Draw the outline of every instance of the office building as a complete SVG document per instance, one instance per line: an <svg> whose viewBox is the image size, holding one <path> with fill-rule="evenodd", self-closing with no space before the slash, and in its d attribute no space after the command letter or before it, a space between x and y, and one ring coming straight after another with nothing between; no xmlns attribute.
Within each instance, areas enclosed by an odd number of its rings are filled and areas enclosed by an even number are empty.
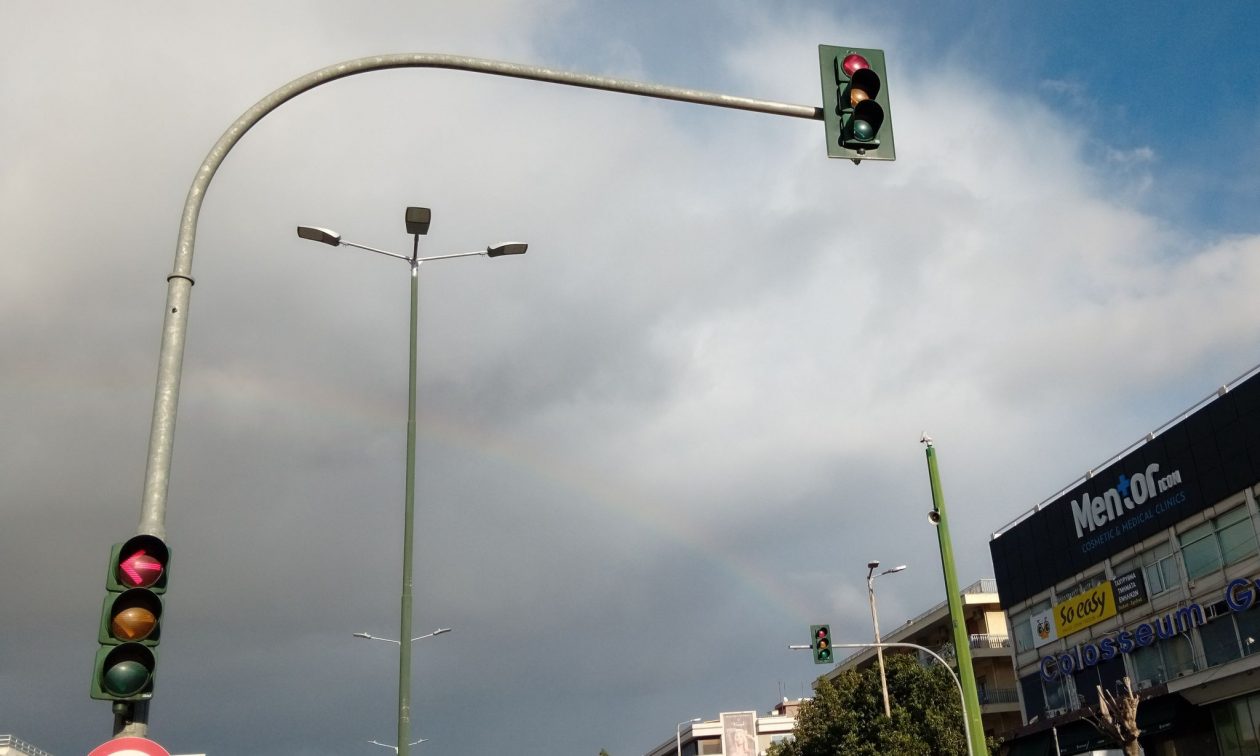
<svg viewBox="0 0 1260 756"><path fill-rule="evenodd" d="M1082 718L1097 701L1099 688L1113 692L1126 676L1142 697L1137 716L1146 756L1203 755L1260 756L1260 581L1260 509L1260 378L1254 370L1155 431L993 535L990 543L998 589L1014 641L1013 655L1025 725L1011 744L1011 754L1074 754L1113 746Z"/></svg>

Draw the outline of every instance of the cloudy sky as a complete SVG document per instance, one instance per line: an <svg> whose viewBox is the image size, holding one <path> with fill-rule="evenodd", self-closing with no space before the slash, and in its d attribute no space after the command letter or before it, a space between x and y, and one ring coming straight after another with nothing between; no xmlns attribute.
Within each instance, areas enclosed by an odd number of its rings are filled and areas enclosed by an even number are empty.
<svg viewBox="0 0 1260 756"><path fill-rule="evenodd" d="M455 629L416 644L412 729L423 754L641 754L671 736L675 723L804 695L820 669L786 645L806 642L809 623L830 622L839 641L870 639L864 565L872 558L911 569L880 581L880 616L888 628L945 599L920 433L935 436L962 584L991 575L988 535L1260 360L1260 98L1254 41L1260 10L1242 2L1194 16L1174 2L1009 4L981 11L963 2L618 2L611 0L323 3L6 2L0 3L0 210L5 238L0 264L0 599L0 727L57 754L82 754L111 734L109 705L87 698L109 546L136 532L165 295L182 204L197 167L220 134L250 105L291 79L342 60L398 51L456 53L799 104L819 105L818 43L885 48L898 161L858 165L826 158L821 123L454 72L398 70L333 82L284 105L246 136L211 183L198 231L188 343L166 525L174 556L150 735L177 754L376 754L395 737L397 659L394 647L351 638L356 630L397 638L407 375L408 267L382 257L298 240L295 225L330 226L356 242L409 253L404 207L433 208L424 254L464 251L511 238L530 242L526 257L454 260L422 266L415 630Z"/></svg>

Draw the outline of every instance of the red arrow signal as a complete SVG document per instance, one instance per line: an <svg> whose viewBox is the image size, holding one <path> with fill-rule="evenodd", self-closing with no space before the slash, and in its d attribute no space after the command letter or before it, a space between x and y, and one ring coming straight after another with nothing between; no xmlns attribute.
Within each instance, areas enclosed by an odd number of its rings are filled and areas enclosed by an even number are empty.
<svg viewBox="0 0 1260 756"><path fill-rule="evenodd" d="M146 554L145 550L141 549L120 562L119 568L128 583L135 587L145 587L152 586L160 578L163 571L163 565L159 560Z"/></svg>

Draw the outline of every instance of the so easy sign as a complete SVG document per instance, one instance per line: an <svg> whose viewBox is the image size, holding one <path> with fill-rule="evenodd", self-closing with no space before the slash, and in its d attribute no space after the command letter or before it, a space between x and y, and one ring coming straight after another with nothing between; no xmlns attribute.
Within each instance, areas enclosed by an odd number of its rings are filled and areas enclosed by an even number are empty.
<svg viewBox="0 0 1260 756"><path fill-rule="evenodd" d="M1034 644L1038 647L1071 634L1116 615L1117 609L1114 588L1111 581L1106 581L1095 587L1056 605L1030 618L1034 633Z"/></svg>
<svg viewBox="0 0 1260 756"><path fill-rule="evenodd" d="M1116 605L1112 583L1108 581L1053 607L1054 620L1058 636L1063 637L1114 616L1116 612Z"/></svg>

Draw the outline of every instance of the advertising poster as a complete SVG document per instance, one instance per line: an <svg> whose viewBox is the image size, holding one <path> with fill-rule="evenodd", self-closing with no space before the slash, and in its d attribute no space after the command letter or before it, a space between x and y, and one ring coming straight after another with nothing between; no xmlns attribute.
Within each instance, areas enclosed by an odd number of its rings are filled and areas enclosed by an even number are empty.
<svg viewBox="0 0 1260 756"><path fill-rule="evenodd" d="M736 712L732 713L722 713L720 717L722 728L722 753L726 756L757 756L758 752L757 748L756 725L757 716L756 712Z"/></svg>
<svg viewBox="0 0 1260 756"><path fill-rule="evenodd" d="M1033 615L1029 619L1033 631L1034 646L1038 648L1058 639L1058 635L1052 607Z"/></svg>
<svg viewBox="0 0 1260 756"><path fill-rule="evenodd" d="M1115 598L1117 611L1125 611L1148 601L1143 573L1140 569L1128 572L1122 575L1117 575L1114 581Z"/></svg>

